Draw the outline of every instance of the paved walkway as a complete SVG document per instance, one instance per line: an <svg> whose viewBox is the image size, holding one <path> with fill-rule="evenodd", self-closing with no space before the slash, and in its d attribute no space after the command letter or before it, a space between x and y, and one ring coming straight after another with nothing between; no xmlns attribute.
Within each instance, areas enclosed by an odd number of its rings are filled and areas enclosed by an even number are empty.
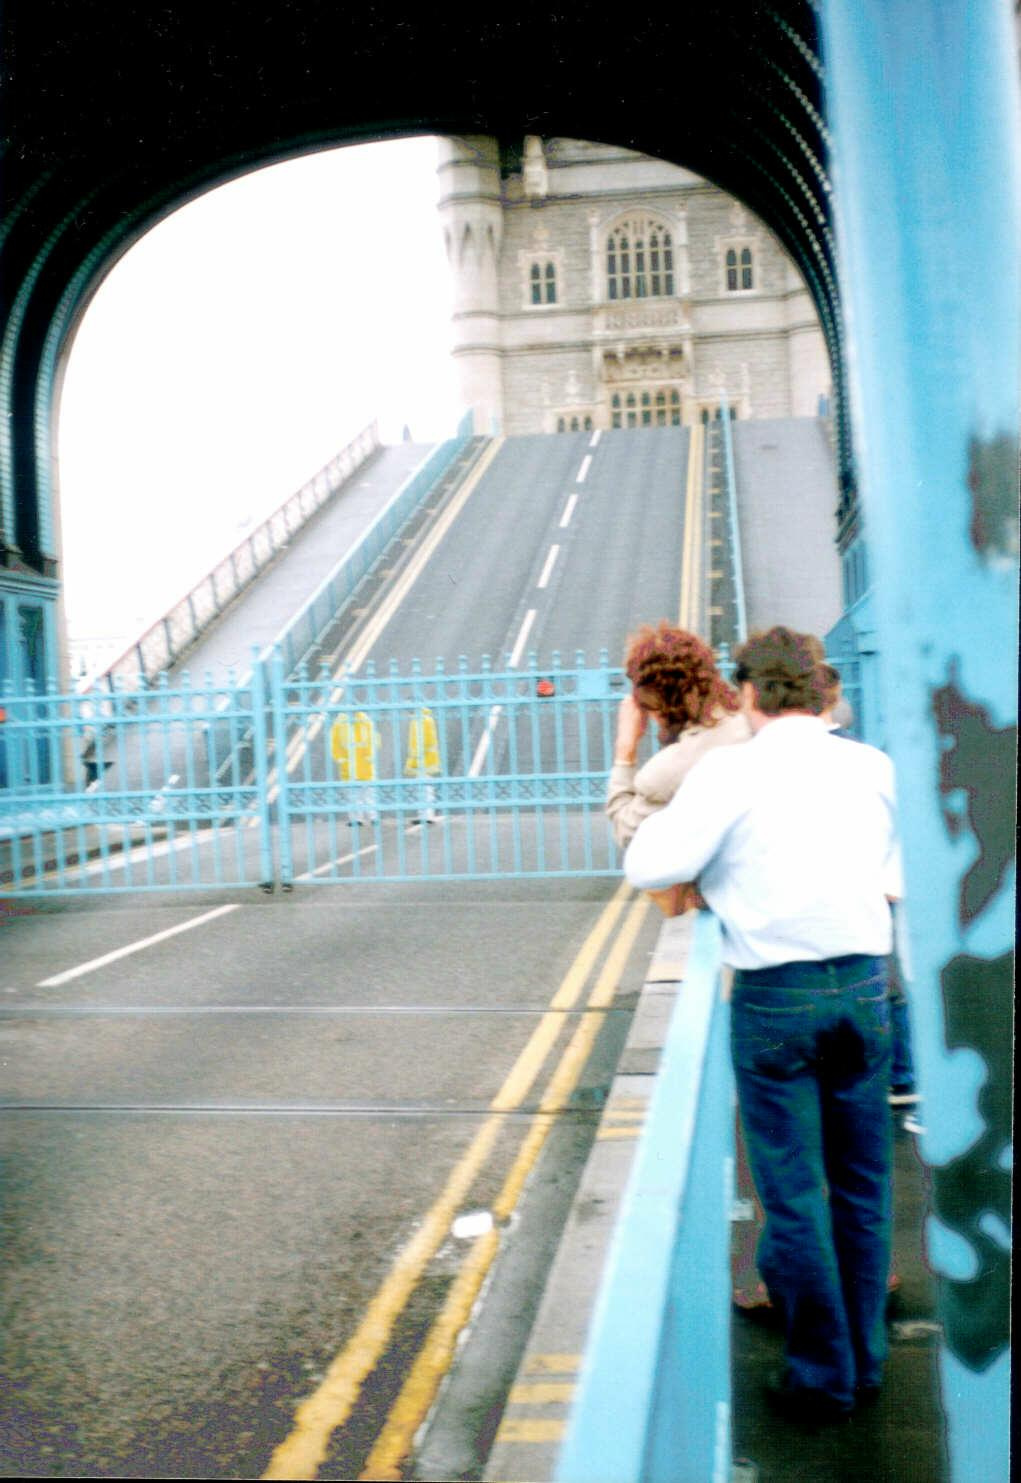
<svg viewBox="0 0 1021 1483"><path fill-rule="evenodd" d="M875 1409L842 1426L811 1433L778 1420L762 1400L762 1386L781 1365L782 1343L779 1332L735 1312L732 1330L734 1483L941 1483L947 1476L936 1364L938 1333L933 1282L922 1257L921 1234L926 1202L926 1175L915 1140L898 1126L895 1144L895 1269L901 1281L890 1310L890 1357L884 1391ZM483 1477L490 1483L546 1483L553 1480L600 1279L653 1084L674 1000L681 991L692 921L683 918L664 924L603 1116ZM735 1268L743 1264L748 1228L733 1224ZM737 1196L750 1193L739 1177Z"/></svg>

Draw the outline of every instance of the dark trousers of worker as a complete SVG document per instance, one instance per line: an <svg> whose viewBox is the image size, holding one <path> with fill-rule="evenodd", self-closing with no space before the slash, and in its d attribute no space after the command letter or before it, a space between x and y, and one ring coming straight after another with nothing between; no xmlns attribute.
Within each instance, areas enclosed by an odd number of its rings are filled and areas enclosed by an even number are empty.
<svg viewBox="0 0 1021 1483"><path fill-rule="evenodd" d="M824 1392L840 1405L853 1405L855 1389L879 1385L886 1355L885 1306L890 1254L892 1138L887 1098L892 1051L886 964L881 958L855 955L817 961L735 973L731 1003L731 1040L737 1090L749 1161L766 1219L757 1257L760 1273L785 1320L787 1385Z"/></svg>

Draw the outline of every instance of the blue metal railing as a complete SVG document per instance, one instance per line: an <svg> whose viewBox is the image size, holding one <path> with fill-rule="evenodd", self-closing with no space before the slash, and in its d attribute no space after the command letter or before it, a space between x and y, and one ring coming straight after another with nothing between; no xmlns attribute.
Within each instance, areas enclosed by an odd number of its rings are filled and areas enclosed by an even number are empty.
<svg viewBox="0 0 1021 1483"><path fill-rule="evenodd" d="M370 664L358 675L286 678L287 658L279 652L274 658L272 687L277 759L286 758L272 784L288 854L281 856L282 879L315 883L367 879L441 879L618 874L620 862L604 812L606 780L612 758L615 713L624 678L602 655L596 667L586 667L584 654L565 666L556 653L542 668L533 653L521 670L494 671L488 658L473 669L463 657L454 668L378 675ZM362 777L355 757L338 755L350 728L359 723L363 737Z"/></svg>
<svg viewBox="0 0 1021 1483"><path fill-rule="evenodd" d="M580 1380L556 1472L556 1483L728 1483L731 1475L729 1218L733 1179L733 1090L727 1043L728 1011L720 996L720 942L718 922L703 911L697 917L683 990L677 997L647 1117L616 1226L586 1348Z"/></svg>
<svg viewBox="0 0 1021 1483"><path fill-rule="evenodd" d="M287 658L277 649L267 669L258 662L241 682L191 684L188 677L130 689L119 682L100 694L0 694L0 772L10 781L0 794L0 889L30 893L175 889L278 882L488 878L499 876L615 875L620 866L603 806L622 676L603 656L590 668L581 655L565 666L556 654L540 669L533 655L521 669L498 671L489 663L376 675L370 664L364 673L287 677ZM344 738L355 721L372 737L368 768L344 753ZM74 776L73 787L46 786L47 776Z"/></svg>
<svg viewBox="0 0 1021 1483"><path fill-rule="evenodd" d="M497 670L486 656L473 667L464 657L451 667L374 670L288 674L288 657L279 649L242 679L192 684L188 677L90 694L0 694L0 888L28 891L167 889L270 883L480 879L501 877L616 876L621 864L603 808L624 673L603 654L590 666L581 652L568 664L555 652L546 664L530 653L521 668ZM50 781L62 775L74 780L62 789Z"/></svg>
<svg viewBox="0 0 1021 1483"><path fill-rule="evenodd" d="M732 567L735 604L735 622L737 643L742 643L747 637L747 624L743 576L742 554L738 514L732 424L726 392L722 391L721 396L723 466L727 496L727 516L730 557Z"/></svg>
<svg viewBox="0 0 1021 1483"><path fill-rule="evenodd" d="M0 890L39 894L147 890L269 883L273 874L269 810L265 784L268 768L266 728L267 702L258 666L246 684L191 686L187 676L173 686L164 674L153 687L129 690L119 683L103 695L59 694L0 697L5 719L0 727L0 769L14 783L0 794ZM67 759L78 774L78 786L64 789L48 786L38 758Z"/></svg>

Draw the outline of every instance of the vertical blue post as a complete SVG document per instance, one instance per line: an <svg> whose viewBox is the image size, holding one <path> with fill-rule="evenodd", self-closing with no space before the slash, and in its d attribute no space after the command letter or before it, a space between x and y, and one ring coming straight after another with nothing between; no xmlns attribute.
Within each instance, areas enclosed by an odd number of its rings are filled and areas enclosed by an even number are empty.
<svg viewBox="0 0 1021 1483"><path fill-rule="evenodd" d="M270 884L273 879L273 863L269 805L267 793L268 767L267 724L267 703L264 665L257 648L253 646L251 674L251 693L254 779L259 835L259 871L262 884ZM240 697L240 691L235 689L235 704Z"/></svg>
<svg viewBox="0 0 1021 1483"><path fill-rule="evenodd" d="M922 1152L933 1167L933 1214L927 1233L928 1253L938 1276L944 1337L941 1368L952 1478L958 1483L1008 1477L1009 1361L1008 1341L1011 1098L1014 760L1016 739L1017 449L1019 414L1019 118L1016 38L1011 6L1002 0L824 0L823 33L843 300L847 321L858 471L874 584L887 741L898 770L913 978L910 1009L927 1126Z"/></svg>
<svg viewBox="0 0 1021 1483"><path fill-rule="evenodd" d="M288 887L293 883L293 863L291 845L291 822L288 802L287 735L285 707L283 658L279 648L274 646L270 662L270 697L277 783L276 811L278 855L281 885Z"/></svg>

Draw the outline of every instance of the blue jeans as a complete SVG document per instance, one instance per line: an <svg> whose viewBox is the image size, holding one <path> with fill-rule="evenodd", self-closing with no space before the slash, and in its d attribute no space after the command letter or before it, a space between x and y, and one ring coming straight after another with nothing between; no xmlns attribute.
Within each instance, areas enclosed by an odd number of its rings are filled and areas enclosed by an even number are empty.
<svg viewBox="0 0 1021 1483"><path fill-rule="evenodd" d="M855 1387L879 1385L886 1354L885 1304L890 1255L892 1136L887 1097L890 1075L891 1033L886 966L881 958L854 955L817 962L794 962L763 970L735 972L731 1008L732 1057L749 1162L766 1218L757 1256L760 1273L784 1318L788 1384L824 1391L840 1404L852 1404Z"/></svg>

